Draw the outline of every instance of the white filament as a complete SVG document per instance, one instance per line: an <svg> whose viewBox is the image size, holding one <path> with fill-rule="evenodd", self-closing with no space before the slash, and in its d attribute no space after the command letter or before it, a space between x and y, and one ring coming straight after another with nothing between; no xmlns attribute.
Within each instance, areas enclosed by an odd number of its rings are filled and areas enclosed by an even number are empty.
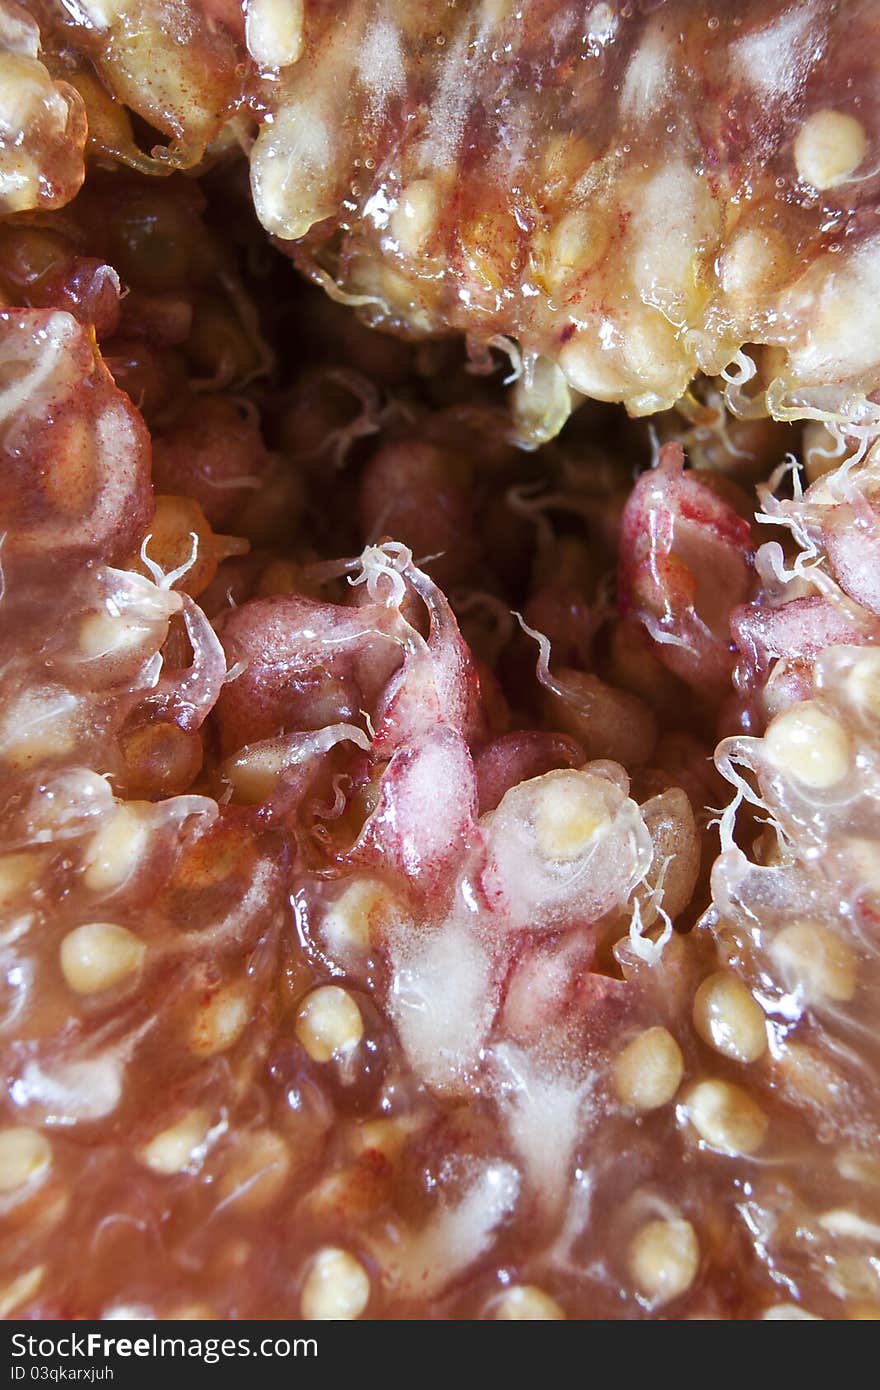
<svg viewBox="0 0 880 1390"><path fill-rule="evenodd" d="M673 926L669 916L659 903L656 906L658 914L664 921L663 931L656 941L646 935L642 920L640 903L637 897L634 901L629 931L629 939L632 950L638 957L652 967L661 959L665 946L672 936Z"/></svg>
<svg viewBox="0 0 880 1390"><path fill-rule="evenodd" d="M399 609L406 595L406 584L402 573L412 565L412 553L401 543L392 541L379 545L367 545L359 558L360 572L348 576L348 583L353 586L366 584L369 596L376 603L383 602L385 607ZM384 586L385 590L384 599L381 592Z"/></svg>
<svg viewBox="0 0 880 1390"><path fill-rule="evenodd" d="M147 553L147 546L153 538L153 532L149 533L145 536L140 548L140 557L143 563L150 573L157 587L163 590L169 590L181 579L187 574L194 564L198 554L198 535L190 530L189 535L191 544L189 557L183 564L168 572L164 572L159 564L151 559Z"/></svg>

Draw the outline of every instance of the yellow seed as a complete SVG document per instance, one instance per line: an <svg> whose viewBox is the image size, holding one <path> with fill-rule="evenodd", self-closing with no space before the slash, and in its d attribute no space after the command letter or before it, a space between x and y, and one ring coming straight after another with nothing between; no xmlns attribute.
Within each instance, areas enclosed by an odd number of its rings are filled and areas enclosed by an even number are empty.
<svg viewBox="0 0 880 1390"><path fill-rule="evenodd" d="M45 1271L45 1266L41 1265L29 1269L0 1288L0 1319L7 1319L14 1311L34 1296L40 1287Z"/></svg>
<svg viewBox="0 0 880 1390"><path fill-rule="evenodd" d="M731 1156L752 1154L760 1148L766 1136L768 1121L766 1115L743 1089L731 1083L719 1080L706 1080L695 1085L685 1098L684 1111L702 1141L712 1149Z"/></svg>
<svg viewBox="0 0 880 1390"><path fill-rule="evenodd" d="M868 1154L855 1151L843 1151L836 1156L835 1165L840 1175L849 1181L872 1187L880 1187L880 1158Z"/></svg>
<svg viewBox="0 0 880 1390"><path fill-rule="evenodd" d="M391 218L390 227L391 234L404 255L416 256L422 251L436 224L438 212L438 189L433 181L426 179L413 181L403 189L397 206Z"/></svg>
<svg viewBox="0 0 880 1390"><path fill-rule="evenodd" d="M588 176L596 157L596 149L583 138L568 131L563 134L559 133L551 134L543 146L543 169L545 177L545 189L548 197L553 198Z"/></svg>
<svg viewBox="0 0 880 1390"><path fill-rule="evenodd" d="M322 920L322 934L331 950L366 953L379 942L383 929L404 917L401 905L392 893L377 879L359 877L352 880L326 911Z"/></svg>
<svg viewBox="0 0 880 1390"><path fill-rule="evenodd" d="M40 861L36 856L23 853L12 853L0 856L0 913L10 910L15 901L23 895L34 883L40 867Z"/></svg>
<svg viewBox="0 0 880 1390"><path fill-rule="evenodd" d="M60 950L61 969L67 983L74 992L85 995L102 991L115 986L138 972L143 963L146 947L130 930L111 923L96 922L83 925L69 932L63 939Z"/></svg>
<svg viewBox="0 0 880 1390"><path fill-rule="evenodd" d="M369 1276L361 1263L346 1250L327 1246L316 1254L311 1264L304 1283L301 1298L301 1311L304 1318L311 1320L353 1320L359 1318L367 1307L370 1295Z"/></svg>
<svg viewBox="0 0 880 1390"><path fill-rule="evenodd" d="M337 986L322 986L311 992L300 1006L295 1025L297 1036L310 1057L317 1062L327 1062L336 1057L343 1057L355 1048L363 1036L363 1020L356 1002L347 991Z"/></svg>
<svg viewBox="0 0 880 1390"><path fill-rule="evenodd" d="M817 1049L801 1043L787 1042L772 1062L773 1068L786 1088L797 1093L798 1098L821 1108L837 1108L847 1091L847 1085L841 1073L837 1071Z"/></svg>
<svg viewBox="0 0 880 1390"><path fill-rule="evenodd" d="M92 660L108 656L121 656L138 648L150 634L150 629L146 624L134 622L121 616L96 612L85 615L79 626L79 649L87 659Z"/></svg>
<svg viewBox="0 0 880 1390"><path fill-rule="evenodd" d="M207 1320L217 1320L217 1313L211 1305L203 1302L192 1302L175 1307L167 1316L167 1320L177 1321L188 1320L198 1321Z"/></svg>
<svg viewBox="0 0 880 1390"><path fill-rule="evenodd" d="M847 181L863 161L867 147L865 131L859 121L846 113L825 109L814 113L801 126L794 143L794 156L798 177L804 182L819 190L831 189Z"/></svg>
<svg viewBox="0 0 880 1390"><path fill-rule="evenodd" d="M822 1322L822 1318L814 1312L809 1312L804 1308L799 1308L797 1304L774 1304L772 1308L765 1308L760 1317L763 1322Z"/></svg>
<svg viewBox="0 0 880 1390"><path fill-rule="evenodd" d="M510 1286L492 1306L492 1318L499 1320L565 1320L565 1313L558 1303L540 1288L534 1285Z"/></svg>
<svg viewBox="0 0 880 1390"><path fill-rule="evenodd" d="M677 341L676 331L661 313L650 309L633 316L628 326L625 340L622 346L630 376L642 392L648 392L656 388L662 392L664 384L680 350Z"/></svg>
<svg viewBox="0 0 880 1390"><path fill-rule="evenodd" d="M411 1135L418 1130L422 1122L413 1115L407 1116L402 1115L393 1119L378 1119L361 1122L350 1137L352 1152L359 1156L368 1150L384 1155L393 1164Z"/></svg>
<svg viewBox="0 0 880 1390"><path fill-rule="evenodd" d="M43 1236L57 1227L70 1209L70 1192L53 1182L52 1188L44 1195L37 1210L28 1209L29 1233L34 1239Z"/></svg>
<svg viewBox="0 0 880 1390"><path fill-rule="evenodd" d="M575 772L549 773L537 781L532 817L537 843L544 857L559 862L567 862L581 857L597 835L609 822L607 794L609 785L599 778Z"/></svg>
<svg viewBox="0 0 880 1390"><path fill-rule="evenodd" d="M840 1296L860 1301L875 1302L880 1298L880 1271L877 1267L876 1242L872 1242L874 1248L861 1252L840 1253L839 1243L833 1257L833 1285Z"/></svg>
<svg viewBox="0 0 880 1390"><path fill-rule="evenodd" d="M751 227L738 231L724 253L720 263L720 277L723 290L735 303L743 302L747 308L754 296L775 290L786 275L790 265L790 254L785 240L775 229Z"/></svg>
<svg viewBox="0 0 880 1390"><path fill-rule="evenodd" d="M851 1210L844 1208L837 1208L822 1213L819 1217L819 1223L828 1233L837 1238L863 1241L875 1248L880 1246L880 1224L868 1220Z"/></svg>
<svg viewBox="0 0 880 1390"><path fill-rule="evenodd" d="M610 228L596 207L574 209L561 218L547 235L541 248L542 260L542 276L552 289L562 287L584 274L603 258L610 242Z"/></svg>
<svg viewBox="0 0 880 1390"><path fill-rule="evenodd" d="M245 32L247 48L257 63L267 68L281 68L295 63L299 57L302 49L304 22L303 0L248 0L246 8Z"/></svg>
<svg viewBox="0 0 880 1390"><path fill-rule="evenodd" d="M268 1206L281 1194L291 1169L291 1157L286 1143L276 1132L267 1129L246 1133L242 1139L241 1151L234 1156L219 1185L219 1191L226 1204L235 1206L238 1211L255 1212Z"/></svg>
<svg viewBox="0 0 880 1390"><path fill-rule="evenodd" d="M191 1162L195 1153L204 1142L211 1126L210 1114L205 1110L194 1109L184 1115L172 1125L156 1134L140 1151L141 1161L155 1172L165 1175L171 1175L185 1170Z"/></svg>
<svg viewBox="0 0 880 1390"><path fill-rule="evenodd" d="M765 1310L762 1316L762 1320L824 1320L818 1315L814 1314L794 1304L789 1303L776 1305Z"/></svg>
<svg viewBox="0 0 880 1390"><path fill-rule="evenodd" d="M625 1104L639 1111L650 1111L668 1103L674 1097L683 1076L684 1064L680 1048L673 1036L664 1027L656 1026L643 1031L627 1045L616 1059L613 1071L613 1085L618 1098Z"/></svg>
<svg viewBox="0 0 880 1390"><path fill-rule="evenodd" d="M691 1286L698 1272L700 1255L696 1234L690 1222L682 1219L651 1221L641 1228L630 1245L629 1256L630 1273L637 1293L653 1308L660 1307L680 1296Z"/></svg>
<svg viewBox="0 0 880 1390"><path fill-rule="evenodd" d="M844 853L846 877L853 885L858 896L864 898L867 904L874 910L880 911L880 864L876 850L876 842L871 838L848 837L844 843Z"/></svg>
<svg viewBox="0 0 880 1390"><path fill-rule="evenodd" d="M18 1126L0 1129L0 1193L8 1193L26 1185L41 1181L47 1173L52 1161L51 1145L43 1134L33 1128Z"/></svg>
<svg viewBox="0 0 880 1390"><path fill-rule="evenodd" d="M198 1008L190 1030L189 1045L192 1052L202 1057L211 1056L228 1049L239 1039L249 1020L251 1009L249 996L241 986L234 985L222 988Z"/></svg>
<svg viewBox="0 0 880 1390"><path fill-rule="evenodd" d="M852 749L849 737L842 724L824 711L816 701L808 700L794 705L775 717L766 732L764 743L769 758L780 770L791 775L804 786L812 790L826 790L840 783L847 775L851 767Z"/></svg>
<svg viewBox="0 0 880 1390"><path fill-rule="evenodd" d="M627 387L626 378L621 370L615 353L601 339L597 341L596 334L591 332L578 332L562 348L558 355L558 363L568 383L575 391L598 400L611 402L623 400ZM605 336L612 339L611 332Z"/></svg>
<svg viewBox="0 0 880 1390"><path fill-rule="evenodd" d="M866 649L854 658L846 676L845 685L847 698L867 716L876 717L880 711L880 651L873 649Z"/></svg>
<svg viewBox="0 0 880 1390"><path fill-rule="evenodd" d="M81 701L68 691L60 687L30 689L8 706L0 730L0 758L14 766L23 769L47 760L61 758L73 752L79 735L82 712Z"/></svg>
<svg viewBox="0 0 880 1390"><path fill-rule="evenodd" d="M85 854L83 864L85 885L93 892L109 892L122 886L137 868L150 843L144 807L138 802L119 805L92 838Z"/></svg>
<svg viewBox="0 0 880 1390"><path fill-rule="evenodd" d="M291 754L280 740L254 744L251 748L246 748L223 764L220 774L232 789L234 799L238 804L256 805L267 799L274 792L280 778L290 764Z"/></svg>
<svg viewBox="0 0 880 1390"><path fill-rule="evenodd" d="M765 1021L763 1012L748 989L736 975L726 971L719 971L704 980L696 992L693 1009L693 1021L697 1032L706 1043L725 1056L740 1062L753 1062L763 1054L767 1045Z"/></svg>
<svg viewBox="0 0 880 1390"><path fill-rule="evenodd" d="M850 1001L855 993L857 978L856 958L849 945L833 931L817 922L805 920L786 926L773 939L769 948L770 956L779 968L787 985L800 992L806 1003L816 1003L826 999L840 1003Z"/></svg>
<svg viewBox="0 0 880 1390"><path fill-rule="evenodd" d="M286 239L296 239L304 235L312 225L332 212L336 172L330 157L333 147L331 134L322 106L323 97L304 95L302 99L292 99L280 104L273 125L264 124L251 152L252 187L255 206L264 228Z"/></svg>
<svg viewBox="0 0 880 1390"><path fill-rule="evenodd" d="M130 1303L112 1305L104 1310L100 1315L101 1321L136 1321L155 1320L155 1315L151 1306L147 1304Z"/></svg>
<svg viewBox="0 0 880 1390"><path fill-rule="evenodd" d="M560 368L547 356L541 355L535 360L530 378L523 375L512 389L510 398L514 424L522 439L529 442L530 447L547 442L556 436L572 412L573 404L572 393Z"/></svg>

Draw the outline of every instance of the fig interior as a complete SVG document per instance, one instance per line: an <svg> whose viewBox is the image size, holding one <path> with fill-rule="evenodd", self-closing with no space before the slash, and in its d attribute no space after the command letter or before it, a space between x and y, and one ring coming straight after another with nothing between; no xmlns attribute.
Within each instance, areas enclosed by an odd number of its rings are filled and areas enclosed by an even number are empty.
<svg viewBox="0 0 880 1390"><path fill-rule="evenodd" d="M880 983L880 163L880 2L603 3L406 0L24 0L0 0L0 1149L0 1315L7 1318L850 1319L880 1316L880 1177L877 1012Z"/></svg>

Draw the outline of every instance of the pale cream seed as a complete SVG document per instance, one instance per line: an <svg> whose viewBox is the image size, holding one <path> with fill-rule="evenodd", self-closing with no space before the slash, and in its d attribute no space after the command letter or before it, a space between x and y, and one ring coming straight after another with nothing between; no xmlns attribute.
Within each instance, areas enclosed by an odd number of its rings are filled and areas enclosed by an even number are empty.
<svg viewBox="0 0 880 1390"><path fill-rule="evenodd" d="M12 853L0 856L0 912L8 910L34 883L40 867L40 861L36 856L23 853Z"/></svg>
<svg viewBox="0 0 880 1390"><path fill-rule="evenodd" d="M303 94L302 98L285 101L277 111L272 125L264 124L251 152L252 186L255 206L263 226L269 231L286 239L296 239L304 235L314 223L333 212L334 173L332 157L333 143L331 129L323 102L317 94Z"/></svg>
<svg viewBox="0 0 880 1390"><path fill-rule="evenodd" d="M659 1025L643 1031L627 1045L616 1059L613 1069L613 1086L618 1098L625 1104L639 1111L650 1111L670 1102L678 1089L684 1072L684 1062L679 1045L668 1030Z"/></svg>
<svg viewBox="0 0 880 1390"><path fill-rule="evenodd" d="M849 773L852 761L852 747L848 734L841 723L823 710L816 701L808 700L794 705L775 717L766 731L764 742L767 755L777 768L793 777L807 789L819 791L838 785Z"/></svg>
<svg viewBox="0 0 880 1390"><path fill-rule="evenodd" d="M200 1056L211 1056L226 1050L235 1044L243 1033L251 1015L251 1005L248 992L242 986L232 985L220 989L198 1008L190 1028L189 1045L192 1052Z"/></svg>
<svg viewBox="0 0 880 1390"><path fill-rule="evenodd" d="M662 315L654 310L634 315L628 325L622 348L633 386L640 395L644 394L647 402L655 388L662 392L664 383L675 360L676 346L676 334L674 329Z"/></svg>
<svg viewBox="0 0 880 1390"><path fill-rule="evenodd" d="M600 260L607 250L611 237L611 230L596 207L589 210L578 208L567 213L554 226L546 239L546 277L554 287L560 287L586 272Z"/></svg>
<svg viewBox="0 0 880 1390"><path fill-rule="evenodd" d="M51 1145L44 1135L33 1128L21 1126L0 1129L0 1193L7 1194L25 1186L38 1183L46 1176L52 1161Z"/></svg>
<svg viewBox="0 0 880 1390"><path fill-rule="evenodd" d="M45 1265L38 1265L24 1272L0 1288L0 1319L6 1319L36 1294L42 1282L45 1271Z"/></svg>
<svg viewBox="0 0 880 1390"><path fill-rule="evenodd" d="M798 1097L811 1105L825 1108L838 1106L846 1090L846 1083L842 1074L833 1067L819 1049L795 1042L787 1042L778 1056L773 1058L773 1068L786 1089L795 1092Z"/></svg>
<svg viewBox="0 0 880 1390"><path fill-rule="evenodd" d="M862 712L872 718L876 718L880 711L880 651L873 649L866 649L854 658L845 679L845 690L848 700Z"/></svg>
<svg viewBox="0 0 880 1390"><path fill-rule="evenodd" d="M169 1176L183 1171L190 1165L199 1149L204 1143L211 1126L211 1120L208 1112L201 1109L194 1109L189 1111L173 1124L155 1135L140 1151L139 1156L142 1162L156 1173Z"/></svg>
<svg viewBox="0 0 880 1390"><path fill-rule="evenodd" d="M841 1296L852 1300L875 1302L880 1298L880 1274L876 1253L876 1241L868 1248L857 1251L851 1248L844 1253L841 1242L835 1240L833 1251L833 1284L836 1292Z"/></svg>
<svg viewBox="0 0 880 1390"><path fill-rule="evenodd" d="M810 116L801 127L794 142L794 156L798 177L804 182L821 191L835 187L847 181L863 161L867 147L865 131L858 120L846 113L824 108Z"/></svg>
<svg viewBox="0 0 880 1390"><path fill-rule="evenodd" d="M256 1212L269 1206L282 1192L291 1169L291 1156L287 1145L281 1136L267 1129L248 1133L243 1136L239 1151L233 1158L219 1185L219 1190L225 1203L236 1207L239 1211Z"/></svg>
<svg viewBox="0 0 880 1390"><path fill-rule="evenodd" d="M722 256L720 266L721 285L725 293L736 302L743 301L747 304L754 296L774 290L785 277L790 265L790 255L784 238L772 228L750 227L737 232Z"/></svg>
<svg viewBox="0 0 880 1390"><path fill-rule="evenodd" d="M653 1308L661 1307L682 1295L691 1287L699 1269L700 1253L696 1234L691 1223L683 1219L651 1221L641 1228L631 1243L629 1251L629 1267L634 1286L641 1298Z"/></svg>
<svg viewBox="0 0 880 1390"><path fill-rule="evenodd" d="M405 256L416 256L421 253L436 224L438 212L438 189L433 181L426 179L413 181L403 189L390 221L390 233Z"/></svg>
<svg viewBox="0 0 880 1390"><path fill-rule="evenodd" d="M860 897L864 897L872 907L880 911L880 862L876 850L876 843L872 838L850 837L844 843L846 877L854 883L856 894Z"/></svg>
<svg viewBox="0 0 880 1390"><path fill-rule="evenodd" d="M768 952L780 971L787 986L799 992L807 1004L827 1000L843 1004L853 998L857 981L857 967L855 955L849 945L836 933L818 922L805 920L785 926L771 941Z"/></svg>
<svg viewBox="0 0 880 1390"><path fill-rule="evenodd" d="M700 1138L709 1147L728 1156L749 1155L761 1148L766 1136L769 1121L763 1111L742 1088L722 1080L705 1080L694 1086L685 1098L684 1111Z"/></svg>
<svg viewBox="0 0 880 1390"><path fill-rule="evenodd" d="M117 807L93 837L88 846L83 861L83 877L86 886L93 892L110 892L122 886L137 869L149 845L149 835L145 808L138 803L128 803Z"/></svg>
<svg viewBox="0 0 880 1390"><path fill-rule="evenodd" d="M823 1320L819 1316L791 1303L786 1303L773 1306L765 1310L762 1316L762 1320Z"/></svg>
<svg viewBox="0 0 880 1390"><path fill-rule="evenodd" d="M33 766L45 760L61 758L72 753L79 737L82 714L82 702L70 692L60 687L29 689L8 706L0 730L0 758L21 769Z"/></svg>
<svg viewBox="0 0 880 1390"><path fill-rule="evenodd" d="M819 1224L833 1237L864 1242L875 1248L880 1247L880 1223L868 1220L851 1210L844 1208L837 1208L824 1212L819 1218Z"/></svg>
<svg viewBox="0 0 880 1390"><path fill-rule="evenodd" d="M301 1297L301 1315L308 1320L354 1320L360 1317L366 1309L370 1295L370 1279L362 1264L352 1255L343 1249L327 1247L317 1253L310 1266L304 1282Z"/></svg>
<svg viewBox="0 0 880 1390"><path fill-rule="evenodd" d="M560 1305L542 1289L535 1285L516 1285L507 1289L492 1305L492 1317L497 1320L564 1320L566 1315Z"/></svg>
<svg viewBox="0 0 880 1390"><path fill-rule="evenodd" d="M311 1059L323 1063L349 1055L362 1039L364 1030L362 1017L357 1004L350 994L340 986L322 986L311 992L299 1007L295 1027L297 1036Z"/></svg>
<svg viewBox="0 0 880 1390"><path fill-rule="evenodd" d="M102 1321L138 1321L155 1320L155 1314L151 1306L147 1304L130 1303L113 1305L103 1310L100 1316Z"/></svg>
<svg viewBox="0 0 880 1390"><path fill-rule="evenodd" d="M349 953L367 954L380 938L384 928L403 919L404 913L398 900L379 880L359 876L350 882L336 900L329 906L322 919L322 934L329 948L345 955Z"/></svg>
<svg viewBox="0 0 880 1390"><path fill-rule="evenodd" d="M232 789L234 799L238 804L257 805L272 795L291 760L290 751L280 742L268 741L245 749L222 765L222 778Z"/></svg>
<svg viewBox="0 0 880 1390"><path fill-rule="evenodd" d="M609 784L589 775L563 772L558 774L552 773L540 779L536 792L532 815L535 836L541 853L548 859L558 862L568 862L580 858L609 821L607 794Z"/></svg>
<svg viewBox="0 0 880 1390"><path fill-rule="evenodd" d="M835 1165L840 1175L848 1181L871 1187L880 1187L880 1158L870 1154L851 1150L839 1152L835 1160Z"/></svg>
<svg viewBox="0 0 880 1390"><path fill-rule="evenodd" d="M621 401L626 393L626 380L612 351L595 340L595 334L581 332L576 334L559 350L558 363L569 385L577 392L598 400L609 401Z"/></svg>
<svg viewBox="0 0 880 1390"><path fill-rule="evenodd" d="M76 927L63 938L60 950L61 969L68 986L77 994L86 995L106 990L135 975L141 968L146 952L146 946L128 929L111 923L95 922Z"/></svg>
<svg viewBox="0 0 880 1390"><path fill-rule="evenodd" d="M727 971L718 971L704 980L696 992L693 1008L693 1020L696 1031L706 1043L720 1053L734 1060L747 1063L757 1060L766 1050L767 1040L764 1014L749 990L737 976Z"/></svg>
<svg viewBox="0 0 880 1390"><path fill-rule="evenodd" d="M542 147L542 161L545 178L544 186L548 197L553 197L568 187L587 176L596 158L596 150L586 139L568 130L564 132L549 133Z"/></svg>
<svg viewBox="0 0 880 1390"><path fill-rule="evenodd" d="M246 44L251 55L258 64L268 68L281 68L295 63L299 57L302 49L304 22L303 0L247 0L245 23Z"/></svg>
<svg viewBox="0 0 880 1390"><path fill-rule="evenodd" d="M210 1304L202 1302L193 1302L176 1306L167 1316L167 1320L174 1321L191 1321L217 1320L218 1316L215 1310Z"/></svg>
<svg viewBox="0 0 880 1390"><path fill-rule="evenodd" d="M108 613L95 612L85 615L79 626L79 650L86 659L93 660L109 656L120 657L136 650L150 634L150 629L147 625Z"/></svg>

